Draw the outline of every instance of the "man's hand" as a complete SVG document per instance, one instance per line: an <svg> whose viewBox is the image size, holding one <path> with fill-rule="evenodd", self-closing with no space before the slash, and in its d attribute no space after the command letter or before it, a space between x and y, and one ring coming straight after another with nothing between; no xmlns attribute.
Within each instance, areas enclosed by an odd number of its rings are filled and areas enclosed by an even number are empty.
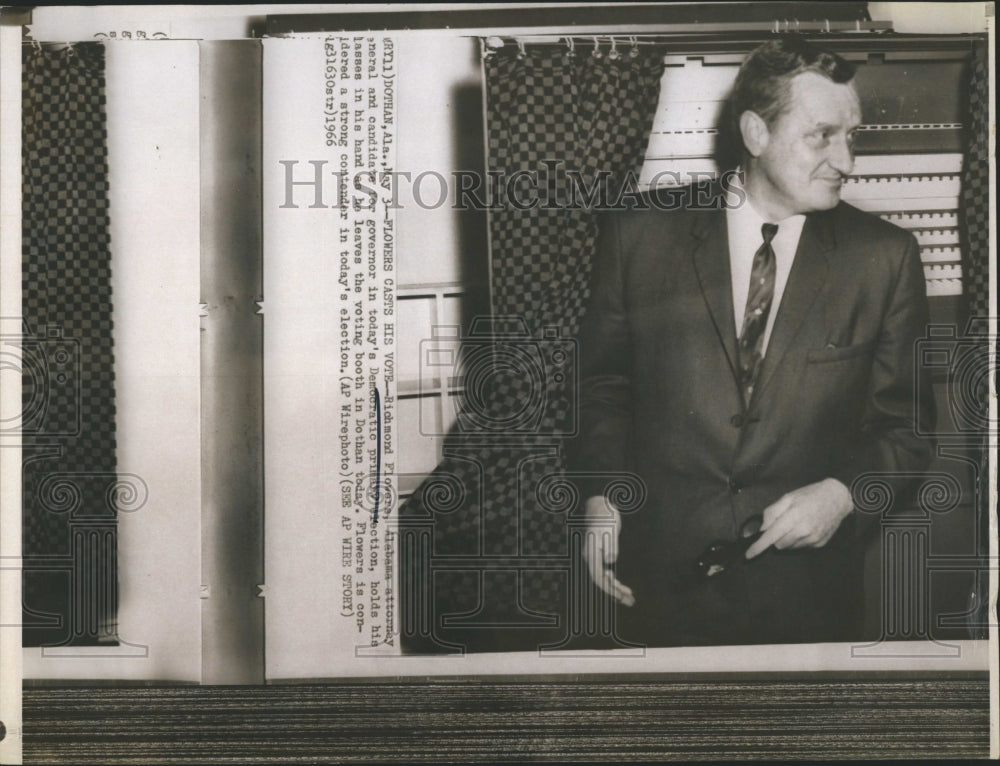
<svg viewBox="0 0 1000 766"><path fill-rule="evenodd" d="M621 525L621 517L619 511L602 496L594 496L587 500L585 506L585 517L587 521L584 537L583 558L593 582L603 591L627 606L634 606L635 599L631 589L618 581L610 567L618 558L618 541Z"/></svg>
<svg viewBox="0 0 1000 766"><path fill-rule="evenodd" d="M760 538L746 550L746 559L752 559L773 545L776 549L815 548L824 546L834 534L842 522L854 509L850 492L843 483L835 479L827 479L789 492L764 510Z"/></svg>

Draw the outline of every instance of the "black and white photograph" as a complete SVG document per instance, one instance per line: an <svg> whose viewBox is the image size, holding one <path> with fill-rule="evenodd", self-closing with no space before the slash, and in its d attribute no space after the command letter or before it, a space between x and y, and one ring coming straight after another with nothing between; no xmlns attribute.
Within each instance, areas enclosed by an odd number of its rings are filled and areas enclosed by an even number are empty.
<svg viewBox="0 0 1000 766"><path fill-rule="evenodd" d="M8 7L0 8L0 759L3 763L330 762L999 758L997 659L995 103L993 2L722 2Z"/></svg>

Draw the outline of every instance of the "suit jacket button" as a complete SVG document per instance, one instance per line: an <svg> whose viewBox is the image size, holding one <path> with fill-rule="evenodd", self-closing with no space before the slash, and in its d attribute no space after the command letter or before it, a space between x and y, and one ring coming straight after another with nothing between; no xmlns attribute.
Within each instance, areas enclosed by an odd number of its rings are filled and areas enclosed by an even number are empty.
<svg viewBox="0 0 1000 766"><path fill-rule="evenodd" d="M745 419L742 414L736 414L731 417L730 420L731 425L736 428L740 428L744 425Z"/></svg>
<svg viewBox="0 0 1000 766"><path fill-rule="evenodd" d="M730 491L734 494L738 494L742 489L742 485L734 478L730 478L728 483Z"/></svg>

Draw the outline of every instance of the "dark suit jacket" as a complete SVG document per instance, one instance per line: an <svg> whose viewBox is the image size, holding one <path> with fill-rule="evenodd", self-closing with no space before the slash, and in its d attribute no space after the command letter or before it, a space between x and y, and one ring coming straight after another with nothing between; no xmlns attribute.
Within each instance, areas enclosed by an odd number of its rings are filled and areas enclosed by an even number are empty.
<svg viewBox="0 0 1000 766"><path fill-rule="evenodd" d="M914 417L934 418L930 394L916 401L915 341L924 335L927 319L925 281L916 241L911 234L842 202L835 209L808 215L752 399L745 408L736 379L737 356L725 210L719 209L646 210L612 214L604 221L589 306L581 330L581 435L569 446L570 463L575 472L635 472L647 486L647 500L641 509L623 515L617 576L636 592L636 607L618 609L620 637L657 645L674 645L857 640L863 611L861 549L852 516L824 548L766 553L715 579L698 579L694 561L715 540L734 540L742 523L787 492L831 476L848 486L864 472L915 472L927 467L933 445L915 435ZM581 481L582 495L600 494L603 480Z"/></svg>

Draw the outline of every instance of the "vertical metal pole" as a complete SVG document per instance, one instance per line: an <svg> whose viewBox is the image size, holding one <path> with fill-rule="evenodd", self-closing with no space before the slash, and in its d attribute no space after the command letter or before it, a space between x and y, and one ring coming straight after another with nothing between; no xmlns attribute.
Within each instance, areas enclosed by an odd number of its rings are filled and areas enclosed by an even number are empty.
<svg viewBox="0 0 1000 766"><path fill-rule="evenodd" d="M21 763L22 627L21 594L21 443L19 434L22 408L21 370L4 371L0 385L0 410L3 414L3 440L0 444L0 724L3 736L0 740L0 763ZM9 327L15 332L20 333L21 297L21 63L22 26L2 24L0 28L0 319L4 333Z"/></svg>
<svg viewBox="0 0 1000 766"><path fill-rule="evenodd" d="M262 49L258 40L200 42L201 197L202 393L202 560L203 584L202 637L202 680L210 684L247 684L264 682L264 604L256 589L263 582L263 317L257 314L257 301L262 299L261 161L262 151Z"/></svg>

